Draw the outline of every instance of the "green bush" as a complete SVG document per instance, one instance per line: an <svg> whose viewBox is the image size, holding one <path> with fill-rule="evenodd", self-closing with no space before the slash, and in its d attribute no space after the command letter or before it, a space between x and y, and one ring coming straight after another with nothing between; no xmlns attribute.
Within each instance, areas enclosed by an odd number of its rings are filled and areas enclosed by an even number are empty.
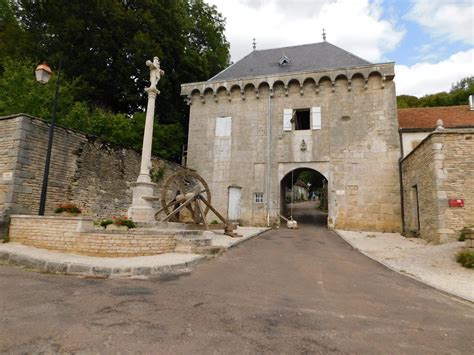
<svg viewBox="0 0 474 355"><path fill-rule="evenodd" d="M456 257L457 262L458 262L463 266L467 268L474 268L474 250L473 250L466 249L459 252Z"/></svg>
<svg viewBox="0 0 474 355"><path fill-rule="evenodd" d="M68 203L64 204L60 204L54 211L56 213L60 213L65 212L73 214L78 214L82 213L81 209L76 205L72 203Z"/></svg>
<svg viewBox="0 0 474 355"><path fill-rule="evenodd" d="M136 226L135 222L127 217L128 216L114 216L113 219L105 219L100 222L100 226L102 227L106 227L107 225L114 224L118 226L126 226L129 228L135 228Z"/></svg>
<svg viewBox="0 0 474 355"><path fill-rule="evenodd" d="M150 172L150 177L152 181L153 182L157 184L160 183L164 176L166 170L166 166L165 165L161 165L158 169L151 169Z"/></svg>
<svg viewBox="0 0 474 355"><path fill-rule="evenodd" d="M105 219L101 221L100 224L101 227L107 227L105 226L115 223L110 219Z"/></svg>

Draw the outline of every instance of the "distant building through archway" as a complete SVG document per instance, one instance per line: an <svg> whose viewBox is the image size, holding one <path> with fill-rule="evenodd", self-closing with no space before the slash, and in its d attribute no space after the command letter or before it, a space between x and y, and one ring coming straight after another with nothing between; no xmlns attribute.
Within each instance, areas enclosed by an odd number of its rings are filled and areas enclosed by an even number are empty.
<svg viewBox="0 0 474 355"><path fill-rule="evenodd" d="M316 170L305 167L300 167L289 172L280 180L280 214L288 219L293 218L291 204L307 201L314 201L314 207L320 209L323 213L328 213L328 180L323 174Z"/></svg>

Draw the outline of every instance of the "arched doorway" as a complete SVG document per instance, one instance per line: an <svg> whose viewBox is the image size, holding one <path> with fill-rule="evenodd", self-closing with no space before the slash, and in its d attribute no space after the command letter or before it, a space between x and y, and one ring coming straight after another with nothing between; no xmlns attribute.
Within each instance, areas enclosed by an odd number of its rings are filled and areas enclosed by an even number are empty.
<svg viewBox="0 0 474 355"><path fill-rule="evenodd" d="M297 168L289 172L281 179L280 186L280 214L289 219L293 218L299 223L323 225L327 227L328 199L328 182L325 176L318 171L310 168L303 167Z"/></svg>

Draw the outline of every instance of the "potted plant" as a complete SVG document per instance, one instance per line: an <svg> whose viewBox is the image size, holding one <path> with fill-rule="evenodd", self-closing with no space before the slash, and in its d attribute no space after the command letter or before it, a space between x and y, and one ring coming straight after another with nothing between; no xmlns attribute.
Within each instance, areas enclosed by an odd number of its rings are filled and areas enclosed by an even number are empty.
<svg viewBox="0 0 474 355"><path fill-rule="evenodd" d="M60 214L64 216L76 216L82 213L82 211L78 206L73 203L64 203L66 204L61 204L56 208L54 212L58 214Z"/></svg>
<svg viewBox="0 0 474 355"><path fill-rule="evenodd" d="M126 216L115 216L111 219L108 219L102 220L100 224L101 226L106 228L106 230L119 230L126 231L130 228L135 228L136 224L130 219Z"/></svg>

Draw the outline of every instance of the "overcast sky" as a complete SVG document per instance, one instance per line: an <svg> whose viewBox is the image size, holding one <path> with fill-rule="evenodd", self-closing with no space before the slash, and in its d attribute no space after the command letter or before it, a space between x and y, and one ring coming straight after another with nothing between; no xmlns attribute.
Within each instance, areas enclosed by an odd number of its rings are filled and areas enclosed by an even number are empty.
<svg viewBox="0 0 474 355"><path fill-rule="evenodd" d="M216 5L226 19L226 36L231 46L232 61L237 61L252 51L252 39L256 38L257 50L318 42L322 41L322 27L327 31L327 41L372 62L396 61L396 77L397 95L406 94L419 96L442 91L449 91L451 84L465 77L474 75L474 0L205 0L210 4Z"/></svg>

